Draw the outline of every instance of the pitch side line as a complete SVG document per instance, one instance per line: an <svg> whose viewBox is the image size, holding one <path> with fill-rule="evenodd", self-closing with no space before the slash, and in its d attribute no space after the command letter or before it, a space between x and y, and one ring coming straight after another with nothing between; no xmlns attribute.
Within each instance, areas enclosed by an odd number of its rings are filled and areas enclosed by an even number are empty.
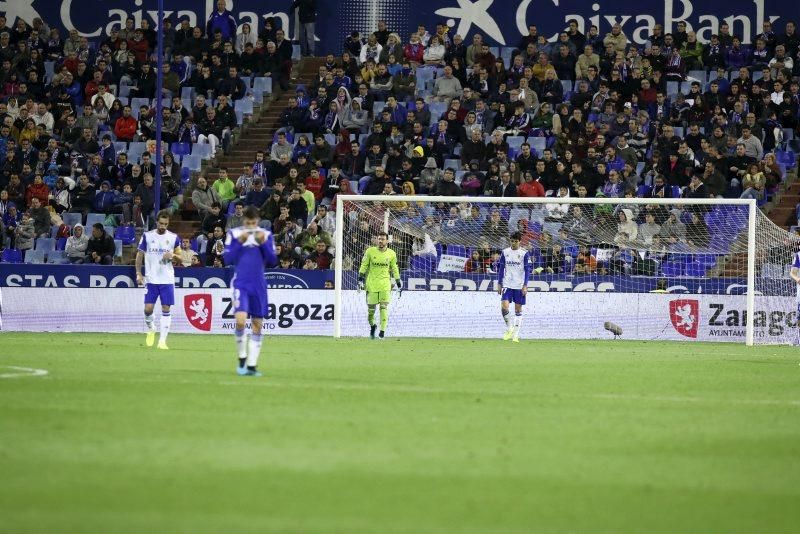
<svg viewBox="0 0 800 534"><path fill-rule="evenodd" d="M49 374L48 370L43 369L29 368L25 367L11 366L0 366L9 369L18 371L19 372L5 373L0 374L0 379L12 378L45 376Z"/></svg>

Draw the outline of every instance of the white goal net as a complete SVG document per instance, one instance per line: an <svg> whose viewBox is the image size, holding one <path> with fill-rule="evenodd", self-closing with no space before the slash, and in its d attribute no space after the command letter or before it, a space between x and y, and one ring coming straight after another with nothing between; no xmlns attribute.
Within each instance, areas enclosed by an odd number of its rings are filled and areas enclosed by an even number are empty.
<svg viewBox="0 0 800 534"><path fill-rule="evenodd" d="M391 295L387 336L417 337L500 338L505 328L496 289L498 260L513 231L521 233L521 247L529 252L531 272L520 337L524 339L561 339L612 338L608 326L620 328L624 339L725 341L785 344L797 340L797 284L788 276L800 239L772 223L751 200L520 198L364 196L340 197L337 209L336 307L335 336L369 336L366 294L358 291L358 271L364 251L375 243L379 231L389 233L389 246L397 255L404 293Z"/></svg>

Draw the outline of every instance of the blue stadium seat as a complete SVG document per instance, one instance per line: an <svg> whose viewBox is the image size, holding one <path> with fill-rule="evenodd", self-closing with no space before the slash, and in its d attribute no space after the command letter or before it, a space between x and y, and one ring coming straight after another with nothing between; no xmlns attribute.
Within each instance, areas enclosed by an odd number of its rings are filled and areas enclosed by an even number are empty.
<svg viewBox="0 0 800 534"><path fill-rule="evenodd" d="M504 60L504 64L508 69L511 65L511 59L513 54L516 49L513 47L501 47L500 57Z"/></svg>
<svg viewBox="0 0 800 534"><path fill-rule="evenodd" d="M129 163L133 163L138 162L141 156L146 150L146 143L142 142L131 142L128 147L127 154Z"/></svg>
<svg viewBox="0 0 800 534"><path fill-rule="evenodd" d="M191 154L183 157L182 163L182 167L187 169L191 171L200 171L202 167L202 160L199 155Z"/></svg>
<svg viewBox="0 0 800 534"><path fill-rule="evenodd" d="M103 224L106 218L106 215L102 213L88 213L86 221L86 227L90 230L93 225L97 223Z"/></svg>
<svg viewBox="0 0 800 534"><path fill-rule="evenodd" d="M427 81L434 79L435 73L434 69L428 68L419 68L416 70L417 88L419 90L425 89Z"/></svg>
<svg viewBox="0 0 800 534"><path fill-rule="evenodd" d="M455 170L457 170L461 167L461 163L460 160L456 159L445 159L444 162L444 168L446 169L451 167Z"/></svg>
<svg viewBox="0 0 800 534"><path fill-rule="evenodd" d="M82 220L82 217L80 213L76 213L62 212L61 216L63 223L73 228L76 224L80 224Z"/></svg>
<svg viewBox="0 0 800 534"><path fill-rule="evenodd" d="M375 101L374 103L373 101L373 106L372 111L373 115L379 115L386 106L386 102L382 101Z"/></svg>
<svg viewBox="0 0 800 534"><path fill-rule="evenodd" d="M445 102L432 102L429 107L431 114L431 120L434 121L434 120L438 121L443 114L448 110L449 104Z"/></svg>
<svg viewBox="0 0 800 534"><path fill-rule="evenodd" d="M527 141L531 146L531 148L539 158L541 156L546 147L546 138L540 137L529 137Z"/></svg>
<svg viewBox="0 0 800 534"><path fill-rule="evenodd" d="M175 158L179 159L191 153L191 143L172 143L170 149L172 153Z"/></svg>
<svg viewBox="0 0 800 534"><path fill-rule="evenodd" d="M235 110L239 110L243 113L249 115L253 113L253 101L248 98L243 98L235 102Z"/></svg>
<svg viewBox="0 0 800 534"><path fill-rule="evenodd" d="M25 263L32 264L41 264L45 263L46 256L45 251L41 250L30 249L25 252Z"/></svg>
<svg viewBox="0 0 800 534"><path fill-rule="evenodd" d="M245 113L240 109L235 109L234 112L235 113L237 126L242 126L244 123L244 117Z"/></svg>
<svg viewBox="0 0 800 534"><path fill-rule="evenodd" d="M456 256L465 257L469 257L469 250L465 246L461 245L447 245L446 254Z"/></svg>
<svg viewBox="0 0 800 534"><path fill-rule="evenodd" d="M52 251L56 250L56 240L53 238L49 238L39 237L35 241L34 249L42 251L46 253Z"/></svg>
<svg viewBox="0 0 800 534"><path fill-rule="evenodd" d="M517 225L519 220L530 220L530 210L525 207L516 207L511 209L509 216L509 223L508 221L509 230L513 232L517 230Z"/></svg>
<svg viewBox="0 0 800 534"><path fill-rule="evenodd" d="M3 250L0 254L0 261L4 263L22 263L23 259L23 255L21 251L17 249L12 249L8 248Z"/></svg>
<svg viewBox="0 0 800 534"><path fill-rule="evenodd" d="M666 88L667 86L667 96L673 101L676 94L677 95L680 91L681 82L675 81L667 81Z"/></svg>
<svg viewBox="0 0 800 534"><path fill-rule="evenodd" d="M195 96L195 92L194 87L182 87L181 90L181 99L188 99L193 101Z"/></svg>
<svg viewBox="0 0 800 534"><path fill-rule="evenodd" d="M115 228L114 233L114 238L120 240L123 245L130 245L134 243L136 236L135 227L131 225L123 225Z"/></svg>
<svg viewBox="0 0 800 534"><path fill-rule="evenodd" d="M706 273L707 268L704 264L697 262L686 263L685 275L693 277L704 277Z"/></svg>
<svg viewBox="0 0 800 534"><path fill-rule="evenodd" d="M688 77L698 79L703 87L707 81L706 73L705 70L692 70L687 73Z"/></svg>
<svg viewBox="0 0 800 534"><path fill-rule="evenodd" d="M67 242L67 238L58 238L56 242L56 246L55 250L57 251L61 251L65 250L66 242Z"/></svg>
<svg viewBox="0 0 800 534"><path fill-rule="evenodd" d="M116 141L113 143L114 147L115 153L119 154L121 152L126 152L127 150L127 142Z"/></svg>
<svg viewBox="0 0 800 534"><path fill-rule="evenodd" d="M324 134L324 138L328 143L330 146L335 147L337 143L336 142L336 135L334 134Z"/></svg>
<svg viewBox="0 0 800 534"><path fill-rule="evenodd" d="M573 82L570 80L561 80L563 91L565 94L572 91L573 89Z"/></svg>
<svg viewBox="0 0 800 534"><path fill-rule="evenodd" d="M428 272L434 272L438 265L438 260L436 256L432 255L428 255L426 256L412 256L410 264L411 270L414 270Z"/></svg>
<svg viewBox="0 0 800 534"><path fill-rule="evenodd" d="M55 70L55 61L44 61L45 75L45 82L51 82L54 76Z"/></svg>
<svg viewBox="0 0 800 534"><path fill-rule="evenodd" d="M513 148L519 150L521 146L527 139L523 136L510 136L505 139L509 146L509 148Z"/></svg>
<svg viewBox="0 0 800 534"><path fill-rule="evenodd" d="M212 156L211 145L207 143L192 143L192 156L196 156L203 160L210 159Z"/></svg>
<svg viewBox="0 0 800 534"><path fill-rule="evenodd" d="M269 77L256 77L253 81L253 90L259 90L263 93L272 93L272 79Z"/></svg>
<svg viewBox="0 0 800 534"><path fill-rule="evenodd" d="M668 262L664 262L662 265L662 275L670 277L675 277L682 276L684 263Z"/></svg>
<svg viewBox="0 0 800 534"><path fill-rule="evenodd" d="M55 250L57 251L52 251L47 254L47 264L64 264L69 263L68 259L64 250Z"/></svg>
<svg viewBox="0 0 800 534"><path fill-rule="evenodd" d="M118 239L114 239L115 247L115 252L114 257L116 258L120 258L122 257L123 249L123 244L122 240Z"/></svg>

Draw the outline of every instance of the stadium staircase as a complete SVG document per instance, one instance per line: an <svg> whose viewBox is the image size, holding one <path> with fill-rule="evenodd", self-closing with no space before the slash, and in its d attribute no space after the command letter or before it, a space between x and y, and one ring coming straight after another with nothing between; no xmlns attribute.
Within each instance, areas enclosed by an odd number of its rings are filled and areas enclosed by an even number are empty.
<svg viewBox="0 0 800 534"><path fill-rule="evenodd" d="M304 58L293 68L293 76L287 91L273 93L271 100L266 99L260 110L249 123L245 124L235 141L226 153L208 161L192 180L184 196L184 204L179 217L175 218L171 224L172 229L182 236L192 236L200 229L200 222L195 208L191 201L191 193L199 176L205 176L210 186L217 179L220 167L227 167L231 178L236 181L244 164L253 163L256 150L263 150L268 152L274 133L279 127L278 120L282 111L288 104L288 97L294 94L297 85L310 85L318 71L319 66L324 63L324 58Z"/></svg>

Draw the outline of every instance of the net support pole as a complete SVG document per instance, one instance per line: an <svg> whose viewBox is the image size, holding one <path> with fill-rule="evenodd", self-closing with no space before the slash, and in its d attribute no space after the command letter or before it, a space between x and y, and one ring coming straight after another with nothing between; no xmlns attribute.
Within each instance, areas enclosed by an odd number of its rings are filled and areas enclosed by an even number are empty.
<svg viewBox="0 0 800 534"><path fill-rule="evenodd" d="M341 195L337 195L336 208L335 252L334 261L335 274L334 281L334 338L340 338L341 334L343 275L343 256L344 250L343 245L344 217L343 200Z"/></svg>
<svg viewBox="0 0 800 534"><path fill-rule="evenodd" d="M156 88L155 111L156 111L155 120L156 129L155 136L155 164L154 189L154 205L156 216L161 208L161 175L160 168L162 161L161 149L163 120L162 109L163 75L164 53L163 45L164 25L164 0L158 0L157 6L158 12L157 53L157 71Z"/></svg>
<svg viewBox="0 0 800 534"><path fill-rule="evenodd" d="M747 318L746 325L746 346L753 346L754 342L754 324L755 302L755 256L756 252L755 241L756 238L757 204L755 199L750 199L748 207L748 235L747 258L747 284L746 307Z"/></svg>

